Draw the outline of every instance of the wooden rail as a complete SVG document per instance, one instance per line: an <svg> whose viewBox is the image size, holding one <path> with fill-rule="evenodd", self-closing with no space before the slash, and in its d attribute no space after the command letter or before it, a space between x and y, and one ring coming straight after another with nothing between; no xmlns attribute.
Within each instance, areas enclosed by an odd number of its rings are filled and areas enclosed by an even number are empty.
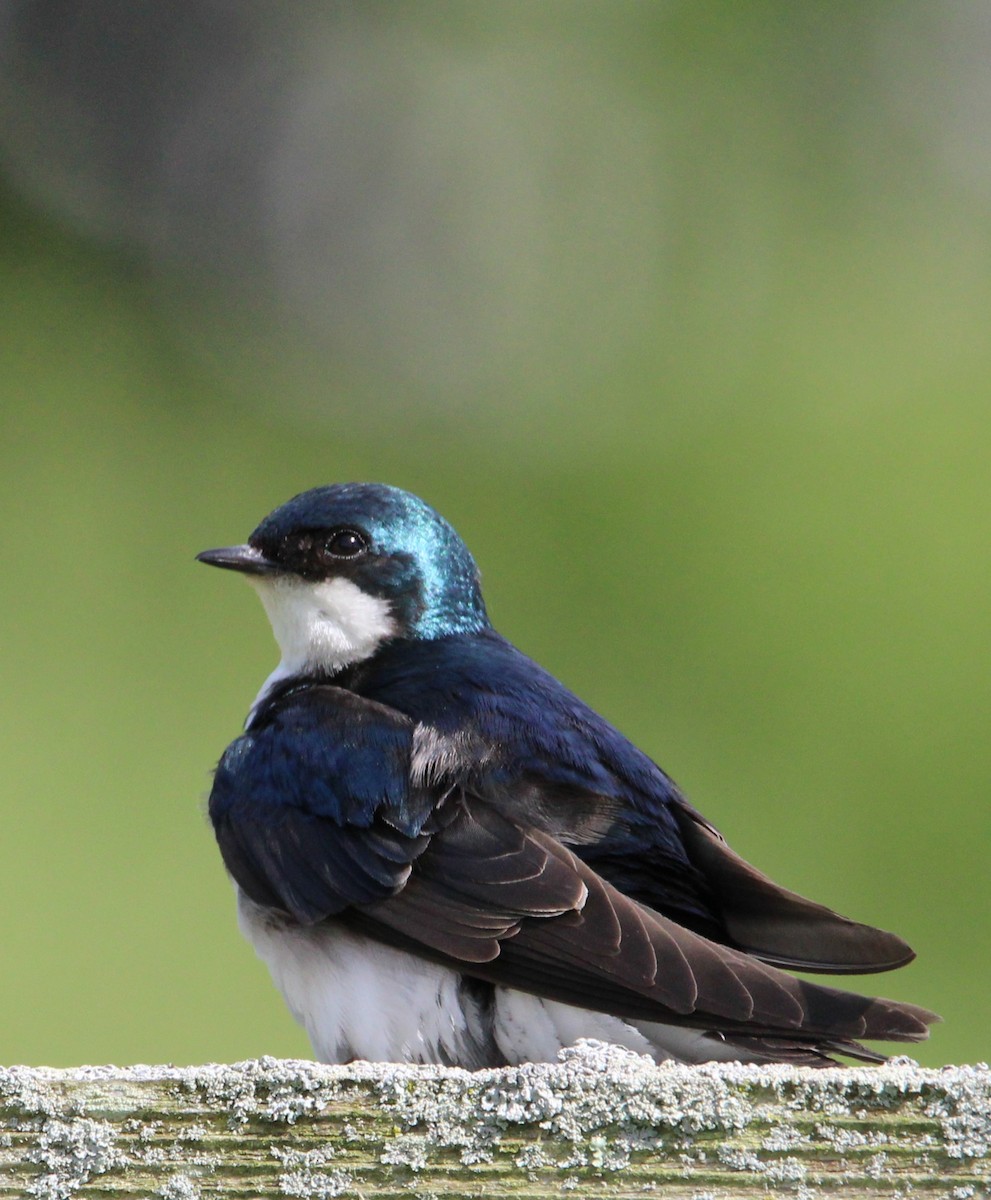
<svg viewBox="0 0 991 1200"><path fill-rule="evenodd" d="M991 1196L991 1073L986 1065L925 1070L904 1059L880 1068L803 1069L730 1065L658 1066L626 1052L591 1043L565 1053L560 1063L470 1073L455 1069L360 1063L341 1068L269 1059L233 1065L0 1069L0 1195L59 1200L89 1197L279 1197L425 1200L429 1197L676 1197L695 1200L773 1194L808 1200L812 1197Z"/></svg>

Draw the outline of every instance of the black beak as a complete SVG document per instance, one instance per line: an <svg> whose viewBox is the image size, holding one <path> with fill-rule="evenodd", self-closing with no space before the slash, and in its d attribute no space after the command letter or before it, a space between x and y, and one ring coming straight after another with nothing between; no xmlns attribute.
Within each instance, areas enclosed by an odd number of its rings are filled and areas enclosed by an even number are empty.
<svg viewBox="0 0 991 1200"><path fill-rule="evenodd" d="M279 573L281 568L263 555L260 551L248 544L203 551L196 556L197 560L206 564L254 575L267 575Z"/></svg>

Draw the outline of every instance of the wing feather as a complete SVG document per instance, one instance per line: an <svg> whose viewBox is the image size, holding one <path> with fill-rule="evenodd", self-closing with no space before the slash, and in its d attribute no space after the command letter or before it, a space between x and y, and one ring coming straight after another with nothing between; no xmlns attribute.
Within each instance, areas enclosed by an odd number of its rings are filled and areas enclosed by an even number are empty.
<svg viewBox="0 0 991 1200"><path fill-rule="evenodd" d="M440 958L490 981L624 1017L689 1024L704 1029L744 1031L754 1036L846 1039L864 1037L918 1040L933 1015L913 1006L867 998L802 981L733 948L717 944L622 895L573 854L540 831L523 830L478 801L467 802L415 863L406 887L387 900L359 908L356 920L362 928L427 956ZM486 860L478 859L474 876L461 876L454 886L446 868L450 857L464 855L464 845L487 846L498 860L505 856L498 843L542 869L529 877L509 882L488 877Z"/></svg>
<svg viewBox="0 0 991 1200"><path fill-rule="evenodd" d="M326 684L288 693L272 704L228 750L218 766L208 807L225 865L244 892L255 902L287 913L308 925L358 904L369 904L403 888L415 859L427 848L431 830L437 827L445 796L410 788L409 763L412 722L397 712Z"/></svg>

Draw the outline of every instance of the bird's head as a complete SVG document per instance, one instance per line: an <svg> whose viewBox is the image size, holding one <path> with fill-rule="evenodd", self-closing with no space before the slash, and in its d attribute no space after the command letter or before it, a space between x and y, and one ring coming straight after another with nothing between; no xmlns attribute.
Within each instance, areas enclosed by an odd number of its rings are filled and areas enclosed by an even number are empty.
<svg viewBox="0 0 991 1200"><path fill-rule="evenodd" d="M283 670L331 672L368 657L386 641L396 638L425 639L480 630L489 626L475 563L458 534L434 509L412 494L387 485L351 483L315 488L294 497L266 517L243 545L201 552L199 561L243 573L259 592L282 652Z"/></svg>

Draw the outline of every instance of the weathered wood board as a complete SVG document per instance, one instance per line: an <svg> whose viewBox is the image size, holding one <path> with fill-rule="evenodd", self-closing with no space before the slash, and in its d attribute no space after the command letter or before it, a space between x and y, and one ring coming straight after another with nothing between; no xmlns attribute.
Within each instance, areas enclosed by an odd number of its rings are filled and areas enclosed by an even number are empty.
<svg viewBox="0 0 991 1200"><path fill-rule="evenodd" d="M0 1069L0 1195L60 1200L70 1197L303 1197L406 1198L451 1197L651 1197L718 1198L774 1194L800 1197L991 1196L991 1073L986 1065L925 1070L903 1059L882 1068L803 1069L730 1065L658 1066L623 1051L591 1043L565 1053L560 1063L472 1073L454 1069L358 1063L342 1068L270 1059L233 1065Z"/></svg>

